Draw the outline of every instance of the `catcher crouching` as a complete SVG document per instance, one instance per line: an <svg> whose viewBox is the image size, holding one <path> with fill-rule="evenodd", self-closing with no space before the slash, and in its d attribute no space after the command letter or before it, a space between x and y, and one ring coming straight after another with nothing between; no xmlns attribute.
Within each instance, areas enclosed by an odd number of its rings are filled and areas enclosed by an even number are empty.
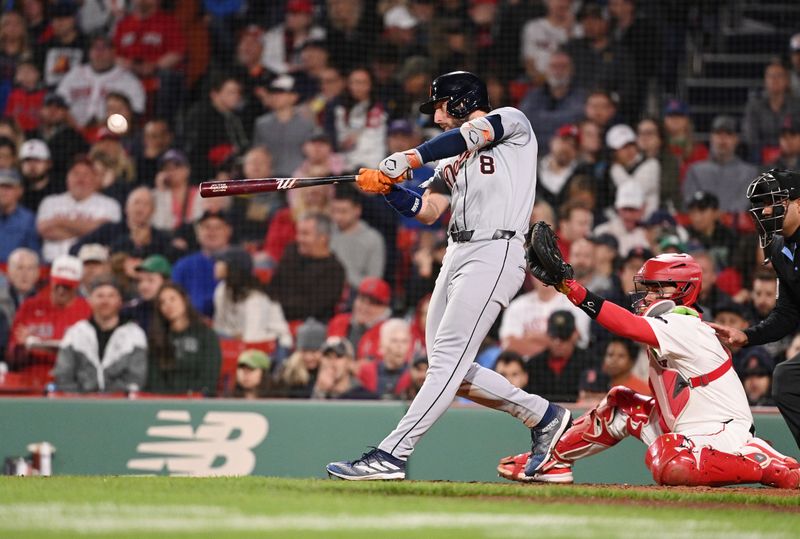
<svg viewBox="0 0 800 539"><path fill-rule="evenodd" d="M742 386L733 369L730 354L720 343L713 329L702 321L694 305L701 288L701 269L688 254L664 254L647 260L633 279L638 298L634 305L634 314L596 295L572 279L572 269L560 256L553 231L544 222L538 222L529 233L527 252L530 271L544 283L554 286L610 332L646 345L650 362L649 381L655 397L643 396L623 386L613 387L599 405L575 421L554 446L551 458L533 475L526 475L527 452L502 459L497 469L501 476L514 481L572 483L572 463L611 447L627 436L634 436L647 445L645 463L657 483L662 485L717 486L746 483L759 483L773 487L797 489L800 484L800 464L794 459L783 455L755 435L752 415Z"/></svg>

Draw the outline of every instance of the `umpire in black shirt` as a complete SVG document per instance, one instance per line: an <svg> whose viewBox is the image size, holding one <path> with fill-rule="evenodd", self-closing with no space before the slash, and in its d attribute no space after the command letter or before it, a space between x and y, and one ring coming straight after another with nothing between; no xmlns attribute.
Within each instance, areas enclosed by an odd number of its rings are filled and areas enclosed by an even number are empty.
<svg viewBox="0 0 800 539"><path fill-rule="evenodd" d="M778 298L775 308L762 322L743 331L711 323L723 343L738 346L753 346L775 341L797 330L800 318L800 172L774 169L758 176L748 187L747 196L751 204L751 212L758 229L760 244L775 270L779 281ZM773 373L773 397L800 448L800 354L777 365Z"/></svg>

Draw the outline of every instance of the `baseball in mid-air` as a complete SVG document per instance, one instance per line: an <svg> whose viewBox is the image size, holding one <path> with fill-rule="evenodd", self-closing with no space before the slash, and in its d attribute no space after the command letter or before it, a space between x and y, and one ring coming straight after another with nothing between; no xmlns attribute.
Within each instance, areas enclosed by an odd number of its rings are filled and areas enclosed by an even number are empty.
<svg viewBox="0 0 800 539"><path fill-rule="evenodd" d="M125 133L128 129L128 122L126 118L120 114L116 113L109 116L107 120L107 126L109 130L113 133L117 134L121 134Z"/></svg>

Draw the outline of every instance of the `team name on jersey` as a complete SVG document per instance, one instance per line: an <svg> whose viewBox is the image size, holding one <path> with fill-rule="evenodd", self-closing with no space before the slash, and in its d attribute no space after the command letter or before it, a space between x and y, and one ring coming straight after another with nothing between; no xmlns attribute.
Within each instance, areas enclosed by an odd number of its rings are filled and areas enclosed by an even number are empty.
<svg viewBox="0 0 800 539"><path fill-rule="evenodd" d="M457 176L462 166L473 152L467 151L459 155L454 161L443 166L442 171L442 177L451 190L457 179Z"/></svg>

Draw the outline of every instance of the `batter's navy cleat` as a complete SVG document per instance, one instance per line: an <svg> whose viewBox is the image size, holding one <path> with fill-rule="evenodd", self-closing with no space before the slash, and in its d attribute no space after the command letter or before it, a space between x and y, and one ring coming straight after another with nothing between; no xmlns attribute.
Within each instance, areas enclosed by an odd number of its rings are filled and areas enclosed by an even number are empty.
<svg viewBox="0 0 800 539"><path fill-rule="evenodd" d="M345 461L330 463L326 467L329 477L337 477L344 480L400 480L405 479L406 462L384 451L374 447L369 451L363 454L359 459L352 461Z"/></svg>
<svg viewBox="0 0 800 539"><path fill-rule="evenodd" d="M544 463L550 460L551 454L555 445L561 436L571 424L571 414L569 410L554 404L550 404L550 408L541 422L531 429L532 446L531 451L531 456L525 468L524 472L526 476L533 477L542 467ZM547 415L553 416L549 421Z"/></svg>

